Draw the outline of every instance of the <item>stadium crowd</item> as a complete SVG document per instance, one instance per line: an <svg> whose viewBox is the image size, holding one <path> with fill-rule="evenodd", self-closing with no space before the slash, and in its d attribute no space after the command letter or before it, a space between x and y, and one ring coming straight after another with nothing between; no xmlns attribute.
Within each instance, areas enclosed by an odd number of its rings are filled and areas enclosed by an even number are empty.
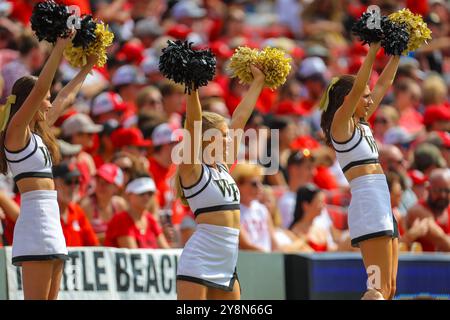
<svg viewBox="0 0 450 320"><path fill-rule="evenodd" d="M53 168L64 235L68 246L108 246L132 248L182 248L196 227L194 216L176 197L171 178L177 169L170 154L179 141L173 133L182 126L185 107L184 88L167 80L159 73L158 64L161 51L170 39L189 40L198 48L211 48L217 59L216 78L199 92L203 108L230 117L246 89L236 78L230 78L226 67L236 47L245 46L261 49L269 45L283 49L292 57L292 70L286 83L276 91L264 89L246 129L260 130L258 152L265 155L274 143L261 129L279 129L278 157L272 157L278 169L276 174L266 175L264 166L240 160L231 171L241 193L241 249L265 252L316 252L357 250L350 245L346 215L351 196L348 184L336 160L334 151L324 142L317 105L331 77L342 74L357 72L368 50L351 35L351 26L370 5L378 5L384 15L405 7L422 15L432 31L433 40L420 49L401 58L400 66L390 91L370 121L380 151L380 161L388 180L392 209L399 223L401 251L450 251L450 106L448 93L450 82L450 6L446 0L271 0L59 0L68 5L79 5L82 14L90 14L108 24L115 36L114 43L109 49L107 65L93 70L86 80L75 103L52 127L57 135L63 161ZM30 28L30 16L36 0L1 0L0 5L0 103L4 103L17 79L27 74L38 75L49 52L49 45L37 41ZM12 246L14 223L19 213L20 199L11 177L0 175L0 191L1 245ZM51 90L52 97L78 72L66 62L62 62ZM389 58L380 50L371 79L372 85ZM242 159L247 159L256 145L247 139L241 147Z"/></svg>

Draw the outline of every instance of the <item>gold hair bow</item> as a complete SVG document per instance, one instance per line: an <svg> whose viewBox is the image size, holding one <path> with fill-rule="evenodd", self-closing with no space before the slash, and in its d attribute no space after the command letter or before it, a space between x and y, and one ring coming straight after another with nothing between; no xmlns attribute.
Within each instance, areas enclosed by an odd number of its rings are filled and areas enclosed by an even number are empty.
<svg viewBox="0 0 450 320"><path fill-rule="evenodd" d="M10 114L11 105L15 103L16 101L16 96L14 95L10 95L7 99L7 100L6 104L0 107L0 132L4 130L8 122L8 121Z"/></svg>
<svg viewBox="0 0 450 320"><path fill-rule="evenodd" d="M320 101L319 105L319 109L325 112L327 110L329 102L329 93L330 91L339 79L339 77L333 77L330 82L330 83L327 88Z"/></svg>

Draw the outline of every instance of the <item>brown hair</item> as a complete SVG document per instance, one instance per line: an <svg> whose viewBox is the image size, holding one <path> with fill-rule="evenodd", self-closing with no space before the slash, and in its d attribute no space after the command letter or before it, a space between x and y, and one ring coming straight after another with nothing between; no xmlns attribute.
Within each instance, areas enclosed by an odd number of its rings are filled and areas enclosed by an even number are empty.
<svg viewBox="0 0 450 320"><path fill-rule="evenodd" d="M329 91L329 101L325 111L322 113L321 120L321 124L320 124L325 136L327 145L331 146L331 135L330 131L335 112L340 108L343 103L346 96L348 95L352 88L356 77L352 75L342 75L339 79L332 87Z"/></svg>
<svg viewBox="0 0 450 320"><path fill-rule="evenodd" d="M0 173L6 174L8 170L5 154L5 134L10 121L23 104L31 92L38 78L31 76L24 76L15 82L12 89L12 95L16 95L16 102L11 105L10 113L5 130L0 133ZM50 153L54 165L59 163L61 157L56 139L46 121L37 121L34 128L31 128L31 131L39 134Z"/></svg>

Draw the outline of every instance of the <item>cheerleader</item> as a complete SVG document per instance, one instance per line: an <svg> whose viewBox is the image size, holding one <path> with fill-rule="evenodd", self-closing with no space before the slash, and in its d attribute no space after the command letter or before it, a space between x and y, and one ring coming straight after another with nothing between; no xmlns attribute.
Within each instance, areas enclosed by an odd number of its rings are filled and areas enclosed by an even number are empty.
<svg viewBox="0 0 450 320"><path fill-rule="evenodd" d="M6 174L9 168L21 195L20 215L15 226L12 253L12 264L22 267L24 299L57 299L63 267L63 261L68 259L68 253L60 222L60 216L55 187L52 174L52 165L59 161L58 146L50 128L63 111L73 102L85 78L96 62L96 58L90 57L88 63L59 93L52 104L50 100L50 87L61 60L65 48L71 41L74 35L74 30L68 38L58 38L49 58L38 78L27 76L18 79L13 86L8 102L1 110L0 125L1 136L0 141L0 172Z"/></svg>
<svg viewBox="0 0 450 320"><path fill-rule="evenodd" d="M373 43L370 47L368 54L356 76L349 75L333 78L324 95L321 102L322 113L321 124L327 143L335 149L338 162L350 184L352 196L348 214L348 222L352 245L360 248L366 269L369 276L368 288L362 299L392 299L395 295L398 260L398 236L397 225L391 209L389 191L386 179L378 159L378 149L367 120L377 108L386 92L392 83L399 63L400 56L392 56L376 84L372 93L367 85L376 54L380 47L380 43Z"/></svg>
<svg viewBox="0 0 450 320"><path fill-rule="evenodd" d="M239 139L229 139L229 129L243 129L252 112L258 98L264 85L265 76L263 72L256 67L251 66L253 81L247 93L233 114L230 125L222 116L209 112L202 112L197 90L187 96L187 111L185 127L190 134L189 145L185 146L190 150L194 160L184 162L179 165L175 180L178 195L182 201L186 202L196 217L197 229L186 244L180 258L177 273L177 294L179 300L213 299L235 300L240 299L240 287L236 273L240 220L240 196L238 188L229 171L229 167L237 157L238 147L240 143ZM211 143L232 150L233 161L225 162L226 154L213 154L210 158L202 151L209 147ZM203 142L203 136L208 129L217 129L221 138L213 137L221 141ZM201 134L194 135L194 128L200 124Z"/></svg>

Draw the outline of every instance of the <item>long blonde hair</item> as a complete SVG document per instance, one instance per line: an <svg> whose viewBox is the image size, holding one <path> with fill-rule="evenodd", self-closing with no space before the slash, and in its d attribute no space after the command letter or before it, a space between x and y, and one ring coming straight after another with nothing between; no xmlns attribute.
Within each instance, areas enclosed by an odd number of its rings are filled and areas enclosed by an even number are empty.
<svg viewBox="0 0 450 320"><path fill-rule="evenodd" d="M226 121L224 117L216 113L212 112L208 112L204 111L202 114L202 134L210 129L219 129ZM176 198L179 198L183 204L188 205L188 203L186 199L180 183L179 167L178 167L173 179L173 184L176 191Z"/></svg>
<svg viewBox="0 0 450 320"><path fill-rule="evenodd" d="M15 82L12 89L12 94L16 96L16 100L14 104L12 104L8 120L5 129L0 134L0 173L7 174L8 170L4 149L5 147L5 134L10 121L23 104L31 92L38 78L31 76L24 76ZM38 133L49 151L54 165L60 162L61 157L56 139L46 121L36 121L35 127L31 128L32 132Z"/></svg>

